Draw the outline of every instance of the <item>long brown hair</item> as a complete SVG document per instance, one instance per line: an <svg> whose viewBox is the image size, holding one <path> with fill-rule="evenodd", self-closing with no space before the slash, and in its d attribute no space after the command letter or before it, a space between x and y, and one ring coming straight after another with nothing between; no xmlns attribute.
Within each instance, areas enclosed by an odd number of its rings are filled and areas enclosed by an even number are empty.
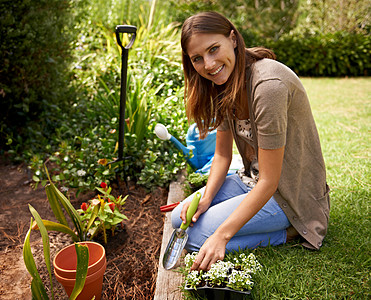
<svg viewBox="0 0 371 300"><path fill-rule="evenodd" d="M220 125L226 115L234 108L236 101L242 100L245 82L246 71L246 66L250 66L254 62L263 58L270 58L275 59L275 55L270 50L263 48L254 48L246 49L244 41L242 36L232 23L226 18L220 14L215 12L203 12L190 17L183 23L181 35L182 59L185 81L185 93L184 97L186 109L186 113L189 120L194 120L197 124L202 138L206 136L209 130L214 129ZM237 45L235 49L236 60L234 69L226 83L221 86L214 85L211 81L199 75L193 66L187 51L188 43L193 34L200 33L221 34L228 38L232 30L235 34Z"/></svg>

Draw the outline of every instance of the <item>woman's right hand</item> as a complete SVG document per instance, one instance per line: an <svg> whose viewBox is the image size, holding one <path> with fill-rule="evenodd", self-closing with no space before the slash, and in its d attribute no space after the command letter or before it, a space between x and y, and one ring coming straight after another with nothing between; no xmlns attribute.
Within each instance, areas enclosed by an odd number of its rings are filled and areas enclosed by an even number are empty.
<svg viewBox="0 0 371 300"><path fill-rule="evenodd" d="M207 183L206 188L202 197L200 201L197 209L191 221L190 227L196 222L201 214L205 212L209 208L211 203L217 192L220 188L224 181L227 175L230 164L232 160L233 148L233 136L230 130L221 131L217 129L216 140L216 144L215 151ZM180 216L183 222L186 223L186 213L189 206L191 202L186 202L188 203L184 203Z"/></svg>
<svg viewBox="0 0 371 300"><path fill-rule="evenodd" d="M210 202L209 201L205 201L205 199L201 199L198 206L196 211L191 221L190 226L193 226L193 222L194 224L198 219L201 214L205 212L209 208L210 204ZM186 214L191 202L189 201L185 203L184 203L180 216L184 224L187 222L186 218Z"/></svg>

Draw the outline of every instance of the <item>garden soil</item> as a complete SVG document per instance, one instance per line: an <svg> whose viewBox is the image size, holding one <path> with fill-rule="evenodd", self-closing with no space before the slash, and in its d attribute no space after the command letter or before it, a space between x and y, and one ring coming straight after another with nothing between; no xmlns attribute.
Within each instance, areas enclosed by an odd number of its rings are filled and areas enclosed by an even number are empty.
<svg viewBox="0 0 371 300"><path fill-rule="evenodd" d="M164 214L160 212L159 206L166 204L168 193L166 189L159 188L150 193L130 182L126 185L123 181L112 185L114 196L129 194L124 209L124 213L128 218L114 236L109 238L108 244L105 245L107 257L107 267L104 278L102 299L135 299L142 300L153 299L155 289L164 221ZM31 176L24 165L13 165L4 158L0 158L0 290L0 300L31 299L30 284L31 278L23 263L22 251L24 239L30 225L31 215L28 205L32 205L38 212L43 219L55 220L47 199L44 188L39 185L36 189L32 185ZM49 280L44 260L41 237L38 231L31 233L31 246L38 269L50 295ZM50 232L49 235L52 260L60 249L72 243L69 237L62 233ZM96 196L94 191L75 198L73 193L69 193L71 201L75 208L79 208L82 202L89 200ZM53 290L55 299L69 299L53 274Z"/></svg>

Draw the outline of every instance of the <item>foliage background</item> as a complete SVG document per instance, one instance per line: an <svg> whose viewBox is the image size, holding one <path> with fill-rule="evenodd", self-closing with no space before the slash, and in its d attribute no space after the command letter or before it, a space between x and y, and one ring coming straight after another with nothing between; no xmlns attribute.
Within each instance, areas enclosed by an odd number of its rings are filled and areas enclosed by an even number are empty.
<svg viewBox="0 0 371 300"><path fill-rule="evenodd" d="M161 122L169 128L170 133L183 142L188 126L183 107L183 77L180 60L179 27L186 17L199 11L216 10L228 16L241 31L248 46L263 45L273 49L280 60L301 76L351 76L368 75L370 71L370 3L366 1L340 0L316 1L282 0L239 0L235 1L207 0L197 1L95 0L91 1L83 0L66 1L46 0L38 1L32 0L18 1L2 1L0 5L4 16L1 20L1 64L0 80L1 114L0 133L1 153L10 155L15 161L28 163L36 184L46 182L41 167L45 162L49 163L55 180L66 187L76 188L80 191L92 188L102 180L109 181L123 174L149 189L156 186L166 186L186 164L184 158L171 143L159 141L153 132L155 123ZM117 24L132 24L138 28L136 41L129 52L126 115L130 121L125 126L125 156L129 158L122 163L110 164L117 156L119 94L120 80L120 50L115 41L114 30ZM130 37L123 36L124 42Z"/></svg>

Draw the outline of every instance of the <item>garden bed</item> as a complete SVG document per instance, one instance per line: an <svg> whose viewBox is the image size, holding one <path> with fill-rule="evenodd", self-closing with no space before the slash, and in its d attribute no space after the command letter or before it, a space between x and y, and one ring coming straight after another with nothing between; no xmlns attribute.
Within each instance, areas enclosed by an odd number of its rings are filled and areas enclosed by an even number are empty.
<svg viewBox="0 0 371 300"><path fill-rule="evenodd" d="M133 183L129 182L129 196L126 202L124 213L130 219L124 222L125 226L114 238L109 239L106 249L107 253L107 268L105 273L102 299L152 299L155 291L157 274L164 220L164 214L160 212L159 207L166 204L168 193L166 189L159 188L148 194L143 188L139 188ZM54 218L45 194L44 188L31 189L29 177L24 166L14 166L1 159L0 164L0 208L2 212L0 216L0 268L2 275L0 286L0 298L5 300L12 299L31 299L30 288L30 278L23 264L22 249L24 238L29 226L31 215L28 208L29 202L39 212L42 218L52 220ZM37 265L42 266L41 270L42 276L47 283L47 276L39 234L34 232L31 237L31 244ZM50 233L51 257L55 257L55 253L72 241L66 235L59 233ZM82 202L91 199L94 193L81 195L78 199L71 197L71 202L77 209ZM54 280L55 299L66 299L64 292L58 282ZM120 185L122 195L128 194L125 185L122 181ZM112 184L113 194L119 195L117 184Z"/></svg>

